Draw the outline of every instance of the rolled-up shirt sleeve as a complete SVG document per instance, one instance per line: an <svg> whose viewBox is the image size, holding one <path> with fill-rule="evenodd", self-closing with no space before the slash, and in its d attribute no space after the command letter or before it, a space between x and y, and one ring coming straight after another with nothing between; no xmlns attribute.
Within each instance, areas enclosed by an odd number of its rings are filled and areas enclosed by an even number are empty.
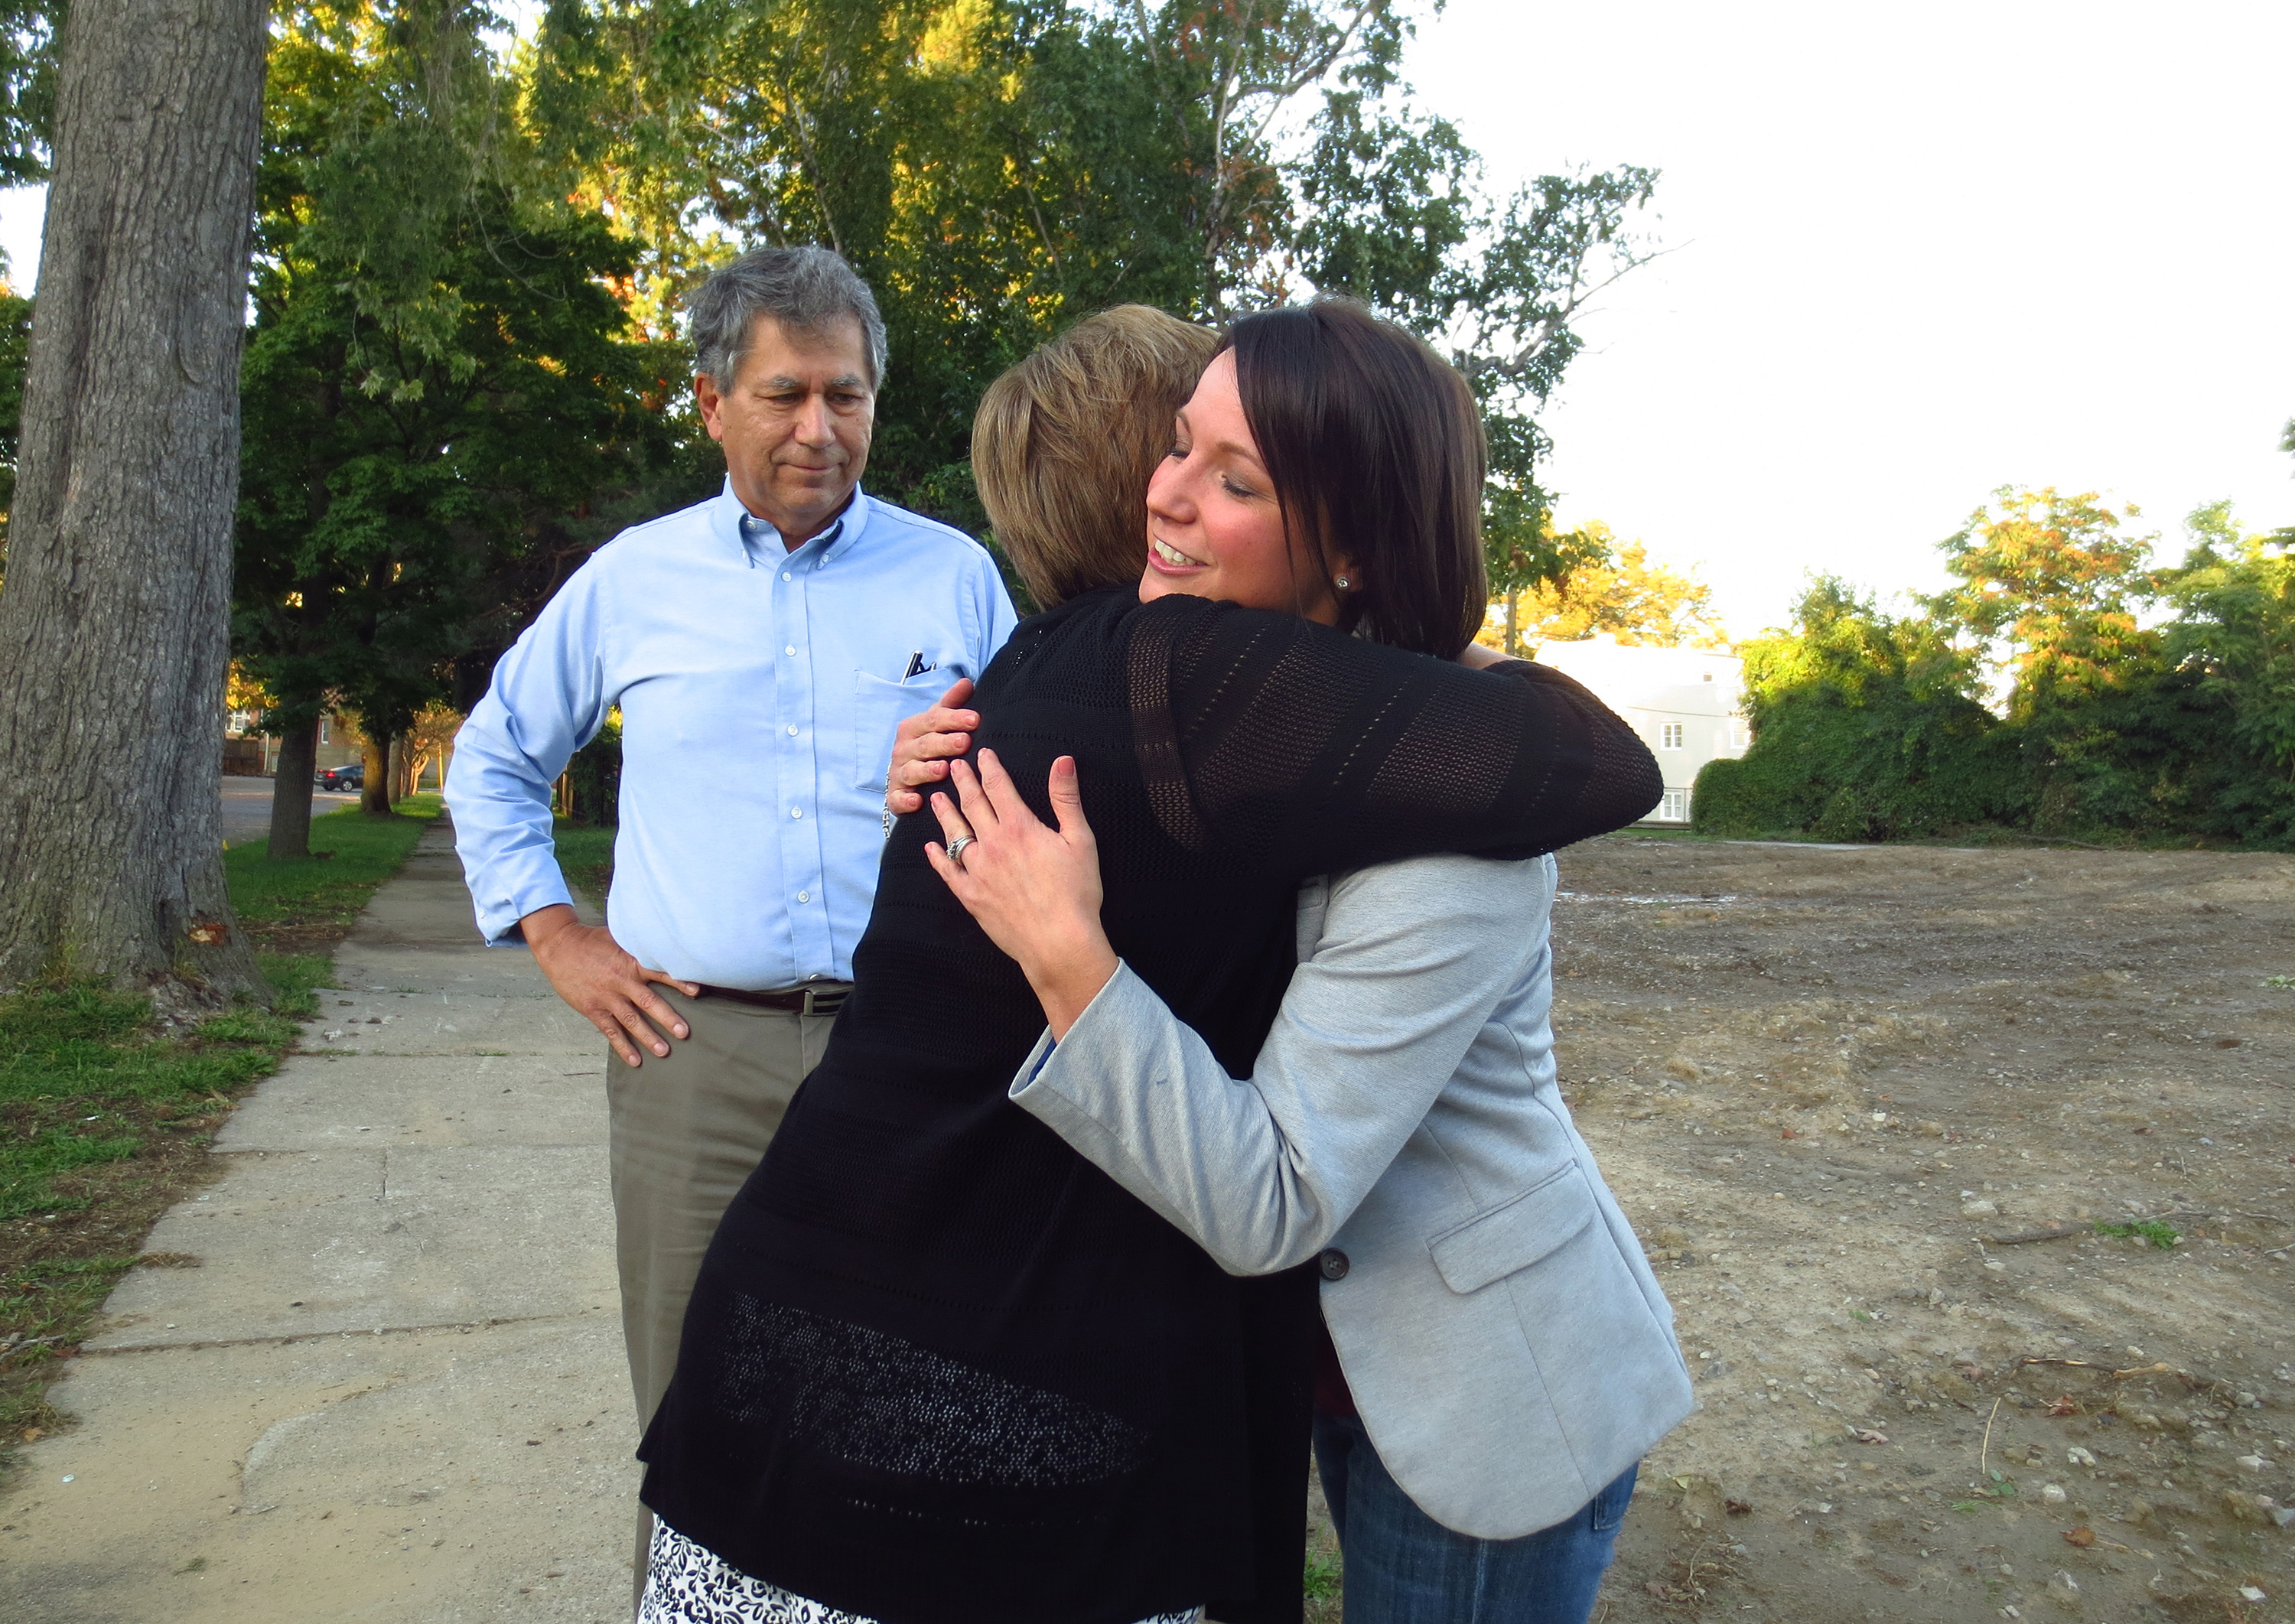
<svg viewBox="0 0 2295 1624"><path fill-rule="evenodd" d="M572 576L496 665L487 691L458 732L445 793L480 932L489 945L518 943L519 920L539 909L573 901L554 853L551 789L574 752L597 734L607 713L596 560Z"/></svg>

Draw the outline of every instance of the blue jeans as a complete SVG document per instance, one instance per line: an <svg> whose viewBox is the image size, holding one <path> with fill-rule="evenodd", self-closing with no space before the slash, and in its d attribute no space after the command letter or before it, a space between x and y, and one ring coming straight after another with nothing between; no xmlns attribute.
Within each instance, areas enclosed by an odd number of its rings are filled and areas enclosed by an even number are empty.
<svg viewBox="0 0 2295 1624"><path fill-rule="evenodd" d="M1493 1541L1447 1530L1418 1508L1389 1475L1360 1422L1316 1412L1313 1449L1344 1558L1344 1624L1587 1624L1635 1484L1632 1466L1563 1522L1517 1538Z"/></svg>

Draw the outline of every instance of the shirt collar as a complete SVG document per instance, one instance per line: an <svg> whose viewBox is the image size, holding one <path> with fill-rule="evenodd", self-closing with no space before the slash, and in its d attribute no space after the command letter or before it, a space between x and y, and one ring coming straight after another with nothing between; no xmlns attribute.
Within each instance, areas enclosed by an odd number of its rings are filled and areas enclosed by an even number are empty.
<svg viewBox="0 0 2295 1624"><path fill-rule="evenodd" d="M782 550L778 531L768 522L748 514L733 494L729 477L720 494L719 505L732 531L732 540L746 562L754 568L761 558L770 562L787 558L799 558L812 550L816 567L841 558L857 543L871 515L872 500L857 486L846 508L827 529L794 550Z"/></svg>

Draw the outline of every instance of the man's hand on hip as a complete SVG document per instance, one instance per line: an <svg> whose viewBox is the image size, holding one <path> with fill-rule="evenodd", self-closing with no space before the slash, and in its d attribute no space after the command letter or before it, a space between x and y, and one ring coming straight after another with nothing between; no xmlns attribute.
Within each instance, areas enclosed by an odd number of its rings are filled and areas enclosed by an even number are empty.
<svg viewBox="0 0 2295 1624"><path fill-rule="evenodd" d="M560 904L538 910L519 921L526 941L558 994L570 1007L592 1021L629 1066L642 1065L637 1043L665 1058L671 1050L654 1024L682 1041L690 1035L689 1025L649 985L651 982L677 987L690 996L698 996L698 986L642 967L617 943L606 927L582 925L570 906Z"/></svg>

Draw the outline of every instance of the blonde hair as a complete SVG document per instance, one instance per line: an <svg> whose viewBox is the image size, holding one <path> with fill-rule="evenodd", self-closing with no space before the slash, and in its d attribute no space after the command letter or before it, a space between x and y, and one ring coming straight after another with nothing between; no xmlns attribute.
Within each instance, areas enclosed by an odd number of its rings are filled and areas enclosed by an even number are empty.
<svg viewBox="0 0 2295 1624"><path fill-rule="evenodd" d="M987 389L976 413L971 453L976 485L996 536L1040 606L1046 608L1087 590L1136 580L1144 567L1146 489L1156 465L1171 445L1175 416L1220 344L1218 334L1145 306L1126 304L1087 317L1001 374Z"/></svg>

